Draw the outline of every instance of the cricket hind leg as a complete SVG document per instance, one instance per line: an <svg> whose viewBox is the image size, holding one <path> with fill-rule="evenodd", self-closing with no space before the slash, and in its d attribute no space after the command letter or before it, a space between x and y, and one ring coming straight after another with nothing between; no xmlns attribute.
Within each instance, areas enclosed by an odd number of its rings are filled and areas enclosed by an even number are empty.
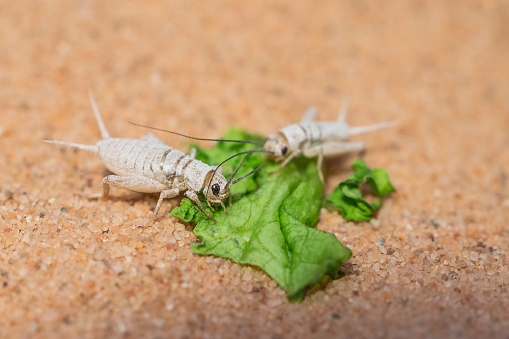
<svg viewBox="0 0 509 339"><path fill-rule="evenodd" d="M304 156L309 157L313 157L318 156L320 152L326 157L339 155L348 153L353 152L364 151L365 147L363 142L349 142L333 141L323 143L318 146L314 146L306 149L303 152Z"/></svg>
<svg viewBox="0 0 509 339"><path fill-rule="evenodd" d="M162 201L165 199L173 198L179 194L179 190L177 188L171 189L155 180L141 176L124 176L110 175L103 178L103 191L102 193L90 195L89 198L105 198L109 196L110 185L116 187L136 192L145 193L161 193L153 215L154 219L160 208Z"/></svg>
<svg viewBox="0 0 509 339"><path fill-rule="evenodd" d="M303 118L302 116L301 122L311 122L315 120L317 118L318 114L318 108L315 106L310 106L304 113Z"/></svg>
<svg viewBox="0 0 509 339"><path fill-rule="evenodd" d="M310 158L317 156L318 158L317 164L317 168L321 182L324 184L324 179L322 167L324 157L335 156L352 152L364 152L365 148L364 143L360 142L344 142L330 141L332 142L327 142L320 145L311 147L304 150L303 155Z"/></svg>

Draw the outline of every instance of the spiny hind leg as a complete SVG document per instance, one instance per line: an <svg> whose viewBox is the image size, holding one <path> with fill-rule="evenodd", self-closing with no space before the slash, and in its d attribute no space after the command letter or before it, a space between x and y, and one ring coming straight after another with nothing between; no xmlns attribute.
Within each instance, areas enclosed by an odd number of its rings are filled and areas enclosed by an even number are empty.
<svg viewBox="0 0 509 339"><path fill-rule="evenodd" d="M365 148L364 143L360 142L349 142L333 141L329 141L331 142L326 142L319 145L308 148L303 151L304 156L311 158L317 156L321 153L326 157L330 156L334 156L358 151L363 151Z"/></svg>
<svg viewBox="0 0 509 339"><path fill-rule="evenodd" d="M152 179L141 176L124 176L110 175L105 177L104 177L102 181L103 185L103 190L102 194L94 194L89 196L89 198L105 198L109 195L110 185L116 187L136 192L147 193L154 193L161 192L161 196L162 196L165 191L169 191L166 186ZM159 208L160 207L161 197L160 197L154 216L156 215ZM177 196L178 194L178 188L177 190Z"/></svg>
<svg viewBox="0 0 509 339"><path fill-rule="evenodd" d="M206 211L205 210L199 199L197 194L193 191L190 190L186 191L185 196L192 200L205 215L214 221L215 224L216 222L216 220Z"/></svg>
<svg viewBox="0 0 509 339"><path fill-rule="evenodd" d="M145 193L154 193L161 192L169 188L159 182L149 178L141 176L124 176L110 175L103 178L103 197L107 197L109 192L109 186L112 185L112 186L136 192Z"/></svg>
<svg viewBox="0 0 509 339"><path fill-rule="evenodd" d="M314 106L311 106L305 111L303 116L301 120L301 122L310 122L314 121L317 118L318 114L318 108Z"/></svg>

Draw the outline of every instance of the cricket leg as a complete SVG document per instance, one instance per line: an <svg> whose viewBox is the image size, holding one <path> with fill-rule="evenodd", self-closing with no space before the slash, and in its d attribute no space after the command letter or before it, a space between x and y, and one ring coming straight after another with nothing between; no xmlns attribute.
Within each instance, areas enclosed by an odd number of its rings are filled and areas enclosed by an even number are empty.
<svg viewBox="0 0 509 339"><path fill-rule="evenodd" d="M322 186L324 185L325 181L324 182L323 167L322 169L324 155L323 153L323 149L320 148L318 155L317 164L317 169Z"/></svg>
<svg viewBox="0 0 509 339"><path fill-rule="evenodd" d="M186 190L185 196L192 200L194 202L195 202L199 209L206 215L216 223L217 221L207 212L206 212L201 203L196 192L189 190L187 192Z"/></svg>
<svg viewBox="0 0 509 339"><path fill-rule="evenodd" d="M179 193L178 189L168 189L168 187L155 180L141 176L124 176L110 175L103 178L103 190L102 195L95 194L88 197L93 198L97 198L99 197L106 198L109 194L110 185L116 187L136 192L145 193L156 193L161 192L161 196L155 211L154 216L156 215L160 207L160 203L164 197L170 197L170 192L174 197ZM174 194L175 190L177 194Z"/></svg>
<svg viewBox="0 0 509 339"><path fill-rule="evenodd" d="M310 106L305 112L301 120L301 122L310 122L314 121L318 114L318 108L314 106Z"/></svg>
<svg viewBox="0 0 509 339"><path fill-rule="evenodd" d="M168 187L155 180L142 176L124 176L110 175L103 178L103 192L102 197L107 197L109 193L109 189L110 185L132 191L136 192L145 193L154 193L161 192L167 189Z"/></svg>
<svg viewBox="0 0 509 339"><path fill-rule="evenodd" d="M103 189L102 193L96 193L88 195L88 198L91 199L103 198L104 199L108 197L109 195L110 184L117 187L127 189L132 191L136 191L135 189L131 189L130 184L129 186L129 181L136 183L137 181L133 179L138 177L125 177L114 175L110 175L103 178L102 183ZM153 192L159 192L165 188L163 186L162 189L158 191ZM143 180L147 178L141 177Z"/></svg>
<svg viewBox="0 0 509 339"><path fill-rule="evenodd" d="M304 150L303 154L307 157L318 157L317 167L322 185L324 182L324 178L322 169L323 159L326 156L334 156L357 151L361 151L365 150L364 144L361 142L341 142L335 141L333 142L327 142L322 144L318 146L311 147Z"/></svg>
<svg viewBox="0 0 509 339"><path fill-rule="evenodd" d="M226 206L225 206L223 201L220 202L222 203L220 203L224 210L226 216L229 216L229 214L227 210Z"/></svg>
<svg viewBox="0 0 509 339"><path fill-rule="evenodd" d="M321 145L312 147L304 149L304 156L311 158L316 156L318 158L317 161L317 169L321 183L322 183L323 186L325 182L324 179L323 170L322 168L324 156L324 150L323 146L324 144Z"/></svg>
<svg viewBox="0 0 509 339"><path fill-rule="evenodd" d="M301 151L299 150L291 153L283 162L277 169L269 173L270 175L273 174L277 173L280 170L286 165L294 158L300 155L301 153Z"/></svg>
<svg viewBox="0 0 509 339"><path fill-rule="evenodd" d="M323 143L319 146L316 146L308 148L303 151L304 156L309 157L314 157L319 155L319 153L326 157L331 156L335 156L352 152L361 151L365 149L364 143L360 142L351 142L333 141Z"/></svg>

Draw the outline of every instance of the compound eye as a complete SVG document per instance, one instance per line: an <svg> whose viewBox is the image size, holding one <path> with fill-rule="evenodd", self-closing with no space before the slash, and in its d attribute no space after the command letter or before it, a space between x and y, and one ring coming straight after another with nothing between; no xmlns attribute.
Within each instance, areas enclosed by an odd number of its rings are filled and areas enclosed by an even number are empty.
<svg viewBox="0 0 509 339"><path fill-rule="evenodd" d="M217 196L219 195L220 189L220 185L216 183L217 184L213 184L212 187L212 193Z"/></svg>
<svg viewBox="0 0 509 339"><path fill-rule="evenodd" d="M285 156L288 150L289 149L285 146L284 145L281 149L281 152L283 156Z"/></svg>

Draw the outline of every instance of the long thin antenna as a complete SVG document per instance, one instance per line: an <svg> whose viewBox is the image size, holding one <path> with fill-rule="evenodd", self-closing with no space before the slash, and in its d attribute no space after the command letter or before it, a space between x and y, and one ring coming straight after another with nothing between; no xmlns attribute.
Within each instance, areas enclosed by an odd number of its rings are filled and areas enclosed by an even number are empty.
<svg viewBox="0 0 509 339"><path fill-rule="evenodd" d="M261 153L265 153L274 154L274 152L266 150L249 150L251 151L246 151L238 153L230 157L222 162L218 165L217 165L209 182L208 189L208 191L210 191L210 187L214 177L218 169L223 164L231 159L243 154L252 153L257 153L257 152Z"/></svg>
<svg viewBox="0 0 509 339"><path fill-rule="evenodd" d="M246 160L250 157L252 153L250 153L246 155L246 156L235 170L228 181L225 187L225 189L229 187L231 182L237 173L238 171L242 166Z"/></svg>
<svg viewBox="0 0 509 339"><path fill-rule="evenodd" d="M260 170L266 166L266 164L263 165L248 173L239 178L232 182L233 183L229 186L232 186L246 177Z"/></svg>
<svg viewBox="0 0 509 339"><path fill-rule="evenodd" d="M180 133L167 130L153 127L139 124L131 122L128 123L133 124L133 125L150 129L164 132L181 136L191 139L197 140L208 141L229 142L252 144L262 147L264 145L258 142L241 140L217 139L213 139L199 138L185 135Z"/></svg>

